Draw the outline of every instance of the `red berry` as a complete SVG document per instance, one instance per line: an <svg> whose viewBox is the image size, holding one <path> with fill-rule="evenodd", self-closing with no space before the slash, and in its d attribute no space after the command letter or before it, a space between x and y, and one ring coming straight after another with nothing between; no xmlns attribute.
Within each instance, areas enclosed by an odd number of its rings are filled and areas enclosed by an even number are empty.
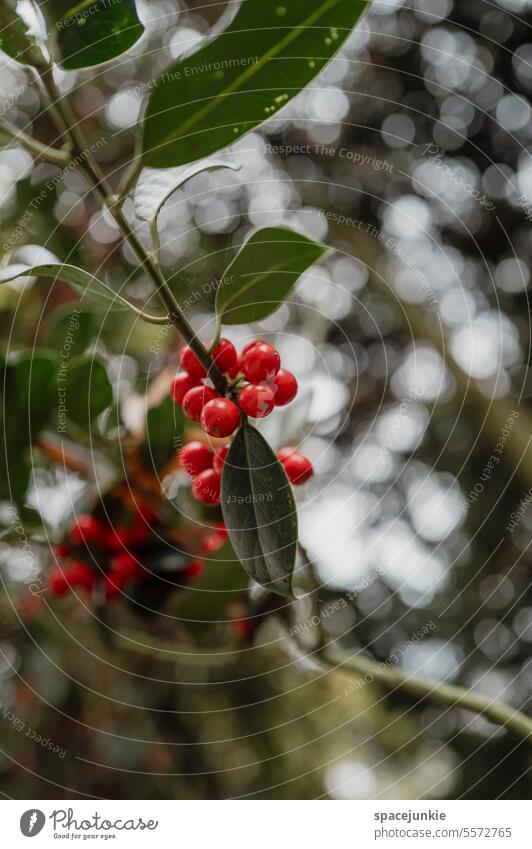
<svg viewBox="0 0 532 849"><path fill-rule="evenodd" d="M104 577L104 589L107 602L114 600L120 593L125 582L121 575L112 570Z"/></svg>
<svg viewBox="0 0 532 849"><path fill-rule="evenodd" d="M221 475L212 469L208 469L199 474L194 480L192 487L192 492L195 499L205 504L211 505L218 504L220 500Z"/></svg>
<svg viewBox="0 0 532 849"><path fill-rule="evenodd" d="M228 398L216 398L207 402L203 408L200 419L202 427L210 436L217 437L226 437L232 434L238 426L240 418L240 412L236 404Z"/></svg>
<svg viewBox="0 0 532 849"><path fill-rule="evenodd" d="M292 453L297 452L296 448L292 446L286 446L277 452L278 459L283 463Z"/></svg>
<svg viewBox="0 0 532 849"><path fill-rule="evenodd" d="M231 368L227 370L227 376L233 379L237 377L238 375L242 373L242 363L241 356L238 356L234 364Z"/></svg>
<svg viewBox="0 0 532 849"><path fill-rule="evenodd" d="M183 572L185 579L190 580L197 577L203 573L205 566L205 562L200 559L193 559L188 565Z"/></svg>
<svg viewBox="0 0 532 849"><path fill-rule="evenodd" d="M260 383L256 384L252 383L245 386L240 393L238 400L241 408L245 414L255 418L262 418L270 414L274 406L275 395L273 389L268 385L264 383Z"/></svg>
<svg viewBox="0 0 532 849"><path fill-rule="evenodd" d="M67 559L71 554L71 548L64 544L57 544L53 546L53 551L56 557L62 559Z"/></svg>
<svg viewBox="0 0 532 849"><path fill-rule="evenodd" d="M213 452L204 443L197 441L192 441L184 446L179 453L179 458L182 466L190 477L194 477L212 466L214 457Z"/></svg>
<svg viewBox="0 0 532 849"><path fill-rule="evenodd" d="M311 461L302 455L297 450L283 449L287 453L283 455L283 450L278 455L284 467L289 480L293 485L299 485L308 481L313 476L313 467Z"/></svg>
<svg viewBox="0 0 532 849"><path fill-rule="evenodd" d="M233 344L228 340L222 337L212 353L212 357L221 371L225 373L229 371L237 362L238 357L237 352Z"/></svg>
<svg viewBox="0 0 532 849"><path fill-rule="evenodd" d="M233 619L230 624L230 628L234 636L241 638L245 638L252 633L252 626L251 622L247 619Z"/></svg>
<svg viewBox="0 0 532 849"><path fill-rule="evenodd" d="M214 470L222 474L223 468L230 446L228 445L223 445L216 451L214 457L212 465Z"/></svg>
<svg viewBox="0 0 532 849"><path fill-rule="evenodd" d="M215 524L215 526L217 534L221 536L225 539L229 538L228 537L228 533L227 528L224 522L219 522Z"/></svg>
<svg viewBox="0 0 532 849"><path fill-rule="evenodd" d="M212 388L204 386L196 386L187 392L183 400L183 411L186 417L192 421L199 422L202 410L206 403L211 400L219 397L218 393Z"/></svg>
<svg viewBox="0 0 532 849"><path fill-rule="evenodd" d="M59 569L54 569L48 576L47 583L51 594L55 596L61 596L66 594L70 588L64 573Z"/></svg>
<svg viewBox="0 0 532 849"><path fill-rule="evenodd" d="M69 585L72 587L81 587L90 592L94 584L96 575L89 565L83 562L75 562L65 571L65 576Z"/></svg>
<svg viewBox="0 0 532 849"><path fill-rule="evenodd" d="M298 388L298 384L294 375L286 369L280 369L274 379L275 406L283 406L291 402L297 394Z"/></svg>
<svg viewBox="0 0 532 849"><path fill-rule="evenodd" d="M115 525L111 525L106 534L104 545L104 547L112 551L119 551L125 547L130 541L130 535L131 529L126 525L122 523L118 523Z"/></svg>
<svg viewBox="0 0 532 849"><path fill-rule="evenodd" d="M180 362L180 367L189 374L192 378L201 379L206 376L206 371L190 347L186 346L181 353Z"/></svg>
<svg viewBox="0 0 532 849"><path fill-rule="evenodd" d="M242 356L242 369L246 378L253 383L257 383L266 380L272 380L279 370L280 366L280 356L276 349L272 346L265 342L258 341L251 345Z"/></svg>
<svg viewBox="0 0 532 849"><path fill-rule="evenodd" d="M111 565L111 572L121 576L126 580L138 575L141 571L141 567L136 558L133 554L127 551L121 551L113 559Z"/></svg>
<svg viewBox="0 0 532 849"><path fill-rule="evenodd" d="M208 555L215 552L223 547L225 540L221 534L215 532L208 535L203 541L201 545L201 552Z"/></svg>
<svg viewBox="0 0 532 849"><path fill-rule="evenodd" d="M106 534L106 527L101 521L93 516L87 514L79 516L76 521L70 532L70 538L72 542L79 545L85 543L91 543L102 544Z"/></svg>
<svg viewBox="0 0 532 849"><path fill-rule="evenodd" d="M170 386L170 394L176 404L181 404L186 393L193 387L198 385L198 379L194 378L186 372L179 372L173 380Z"/></svg>
<svg viewBox="0 0 532 849"><path fill-rule="evenodd" d="M241 356L243 357L248 350L256 344L268 344L262 339L254 339L249 342L245 344L241 351Z"/></svg>

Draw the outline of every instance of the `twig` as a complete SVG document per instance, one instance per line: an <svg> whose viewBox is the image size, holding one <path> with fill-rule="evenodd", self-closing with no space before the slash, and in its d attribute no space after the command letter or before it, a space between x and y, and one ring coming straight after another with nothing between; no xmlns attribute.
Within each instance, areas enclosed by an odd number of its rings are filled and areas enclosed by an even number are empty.
<svg viewBox="0 0 532 849"><path fill-rule="evenodd" d="M59 150L42 144L13 125L5 119L0 119L0 130L10 137L14 141L34 155L35 157L43 159L49 163L61 167L66 166L71 160L71 154L65 150Z"/></svg>

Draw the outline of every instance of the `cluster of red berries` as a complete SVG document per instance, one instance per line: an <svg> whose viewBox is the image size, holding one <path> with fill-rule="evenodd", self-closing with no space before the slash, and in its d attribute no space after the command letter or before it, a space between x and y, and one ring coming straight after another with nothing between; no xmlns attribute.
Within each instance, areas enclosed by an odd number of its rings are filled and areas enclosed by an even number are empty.
<svg viewBox="0 0 532 849"><path fill-rule="evenodd" d="M300 485L305 483L313 476L313 466L310 460L299 452L294 447L288 446L279 451L277 455L284 468L290 482L294 485Z"/></svg>
<svg viewBox="0 0 532 849"><path fill-rule="evenodd" d="M191 349L187 347L183 350L180 361L181 370L173 380L170 391L175 402L182 405L184 414L192 421L201 423L202 428L212 437L226 437L232 435L238 427L241 412L253 418L262 418L270 414L275 406L285 406L296 396L298 387L296 379L292 373L281 368L280 355L274 347L262 340L255 340L245 345L239 356L233 344L228 339L221 339L212 352L213 360L231 384L230 393L235 399L221 397L215 389L204 384L207 373Z"/></svg>
<svg viewBox="0 0 532 849"><path fill-rule="evenodd" d="M54 547L56 556L61 559L62 565L52 570L48 577L48 585L51 593L56 596L65 595L69 590L82 589L91 594L98 579L103 578L103 588L107 602L113 600L131 580L140 581L146 574L142 566L134 555L125 548L141 545L147 541L151 534L149 523L154 519L153 512L141 507L130 525L121 524L113 525L89 514L79 516L70 531L66 543ZM82 546L98 549L109 562L109 568L105 575L81 559Z"/></svg>
<svg viewBox="0 0 532 849"><path fill-rule="evenodd" d="M196 500L208 505L215 505L220 503L221 476L223 468L229 449L229 445L222 446L215 451L211 450L205 443L198 441L191 441L182 448L179 454L180 462L187 473L193 480L192 493Z"/></svg>

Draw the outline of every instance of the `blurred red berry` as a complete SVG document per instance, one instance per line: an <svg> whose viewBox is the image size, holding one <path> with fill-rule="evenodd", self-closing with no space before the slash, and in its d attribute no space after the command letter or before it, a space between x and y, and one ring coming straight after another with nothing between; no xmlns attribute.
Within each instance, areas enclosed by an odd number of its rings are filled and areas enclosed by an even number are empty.
<svg viewBox="0 0 532 849"><path fill-rule="evenodd" d="M218 393L213 388L202 386L198 386L189 390L184 397L183 402L183 411L186 417L192 421L199 422L202 410L207 402L219 397Z"/></svg>
<svg viewBox="0 0 532 849"><path fill-rule="evenodd" d="M192 487L192 492L195 499L207 505L214 505L219 503L220 497L221 475L213 469L208 469L199 474L194 480Z"/></svg>
<svg viewBox="0 0 532 849"><path fill-rule="evenodd" d="M249 636L252 632L252 623L247 619L241 618L243 619L235 619L230 622L230 628L234 636L238 638L245 638Z"/></svg>
<svg viewBox="0 0 532 849"><path fill-rule="evenodd" d="M180 362L180 367L189 374L192 378L201 379L206 376L206 371L198 359L189 346L186 346L181 353Z"/></svg>
<svg viewBox="0 0 532 849"><path fill-rule="evenodd" d="M127 551L121 551L113 559L111 565L111 573L114 573L118 577L128 580L141 574L142 568L133 554Z"/></svg>
<svg viewBox="0 0 532 849"><path fill-rule="evenodd" d="M286 369L280 369L274 379L275 406L283 406L291 402L296 396L298 389L298 384L294 375Z"/></svg>
<svg viewBox="0 0 532 849"><path fill-rule="evenodd" d="M277 452L277 456L279 460L283 463L292 453L297 452L296 448L292 446L286 446L281 449Z"/></svg>
<svg viewBox="0 0 532 849"><path fill-rule="evenodd" d="M313 467L311 461L296 451L291 451L286 457L280 458L290 482L295 485L305 484L313 475Z"/></svg>
<svg viewBox="0 0 532 849"><path fill-rule="evenodd" d="M225 461L229 451L230 445L223 445L215 452L212 464L214 470L222 474L223 469Z"/></svg>
<svg viewBox="0 0 532 849"><path fill-rule="evenodd" d="M207 554L211 554L223 547L225 539L220 533L215 532L210 534L202 541L201 548L202 553Z"/></svg>
<svg viewBox="0 0 532 849"><path fill-rule="evenodd" d="M273 409L275 397L273 389L268 385L264 383L250 383L243 388L238 397L239 404L243 412L247 415L256 418L262 418L270 414Z"/></svg>
<svg viewBox="0 0 532 849"><path fill-rule="evenodd" d="M224 522L219 522L215 524L215 526L217 534L221 536L225 539L229 538L228 537L228 533L227 528Z"/></svg>
<svg viewBox="0 0 532 849"><path fill-rule="evenodd" d="M229 371L237 362L238 357L237 352L233 344L228 340L222 337L212 353L212 356L215 362L221 371L225 373Z"/></svg>
<svg viewBox="0 0 532 849"><path fill-rule="evenodd" d="M186 580L190 580L196 578L200 576L204 570L205 566L204 560L198 559L193 559L184 570L183 574Z"/></svg>
<svg viewBox="0 0 532 849"><path fill-rule="evenodd" d="M76 562L69 566L65 573L68 584L72 587L81 587L89 592L91 591L95 581L96 575L95 571L87 564L83 562Z"/></svg>
<svg viewBox="0 0 532 849"><path fill-rule="evenodd" d="M172 381L170 387L170 394L176 404L181 404L185 395L189 390L198 385L199 379L194 378L186 372L179 372Z"/></svg>
<svg viewBox="0 0 532 849"><path fill-rule="evenodd" d="M255 383L267 380L272 380L279 370L280 366L280 356L276 349L272 346L265 342L258 341L247 348L246 352L242 354L242 369L245 376L250 382Z"/></svg>
<svg viewBox="0 0 532 849"><path fill-rule="evenodd" d="M179 453L179 458L182 466L190 477L196 476L213 465L214 454L208 446L199 441L192 441L184 446Z"/></svg>
<svg viewBox="0 0 532 849"><path fill-rule="evenodd" d="M70 532L70 537L71 541L78 545L92 543L102 545L106 535L106 526L98 519L90 514L79 516L76 521Z"/></svg>
<svg viewBox="0 0 532 849"><path fill-rule="evenodd" d="M240 419L240 412L236 404L228 398L216 398L207 402L203 408L200 419L203 429L211 436L220 438L230 436L237 429Z"/></svg>
<svg viewBox="0 0 532 849"><path fill-rule="evenodd" d="M123 587L124 581L123 577L118 573L117 573L112 570L104 577L104 590L107 602L109 602L115 599L120 593Z"/></svg>
<svg viewBox="0 0 532 849"><path fill-rule="evenodd" d="M69 585L64 573L59 569L54 569L49 574L47 580L48 588L52 595L57 596L63 596L69 591Z"/></svg>
<svg viewBox="0 0 532 849"><path fill-rule="evenodd" d="M53 547L53 552L56 557L62 559L68 559L71 555L71 548L64 544L54 544Z"/></svg>

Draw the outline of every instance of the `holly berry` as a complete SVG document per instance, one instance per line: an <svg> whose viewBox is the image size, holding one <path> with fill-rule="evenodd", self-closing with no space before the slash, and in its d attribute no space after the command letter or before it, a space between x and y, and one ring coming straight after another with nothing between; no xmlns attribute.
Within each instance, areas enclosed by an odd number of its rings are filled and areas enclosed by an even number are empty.
<svg viewBox="0 0 532 849"><path fill-rule="evenodd" d="M113 559L111 565L111 570L110 574L116 575L117 579L120 578L126 581L134 577L138 576L141 571L141 567L134 555L127 551L121 551Z"/></svg>
<svg viewBox="0 0 532 849"><path fill-rule="evenodd" d="M212 465L215 471L222 473L225 461L229 451L229 445L223 445L215 452L213 460Z"/></svg>
<svg viewBox="0 0 532 849"><path fill-rule="evenodd" d="M226 526L224 522L219 522L215 524L216 533L226 539L228 538L228 531Z"/></svg>
<svg viewBox="0 0 532 849"><path fill-rule="evenodd" d="M217 437L226 437L232 434L238 426L240 418L240 412L236 404L228 398L215 398L206 403L202 410L200 419L202 427L210 436Z"/></svg>
<svg viewBox="0 0 532 849"><path fill-rule="evenodd" d="M182 406L185 416L192 421L199 422L202 411L207 402L219 397L218 393L212 388L204 386L196 386L188 391L184 397Z"/></svg>
<svg viewBox="0 0 532 849"><path fill-rule="evenodd" d="M58 558L63 560L69 558L71 554L71 548L64 544L54 544L53 549L54 555Z"/></svg>
<svg viewBox="0 0 532 849"><path fill-rule="evenodd" d="M241 352L241 356L244 356L248 350L254 346L256 344L268 344L262 339L254 339L244 345Z"/></svg>
<svg viewBox="0 0 532 849"><path fill-rule="evenodd" d="M78 545L92 543L103 545L106 533L106 526L98 519L90 514L79 516L76 521L70 532L70 537L71 541Z"/></svg>
<svg viewBox="0 0 532 849"><path fill-rule="evenodd" d="M190 347L186 345L181 354L180 361L180 365L183 370L189 374L192 378L196 378L196 382L206 376L206 371Z"/></svg>
<svg viewBox="0 0 532 849"><path fill-rule="evenodd" d="M230 624L230 628L234 636L238 638L245 638L251 635L252 631L252 623L247 619L244 618L240 619L236 619L232 620Z"/></svg>
<svg viewBox="0 0 532 849"><path fill-rule="evenodd" d="M242 373L242 365L241 356L238 356L233 366L229 369L228 369L226 373L229 378L234 379L240 374Z"/></svg>
<svg viewBox="0 0 532 849"><path fill-rule="evenodd" d="M280 369L273 380L275 396L275 406L283 406L291 402L297 394L298 388L298 384L294 375L289 371L284 369Z"/></svg>
<svg viewBox="0 0 532 849"><path fill-rule="evenodd" d="M278 373L280 366L280 357L278 352L274 347L263 341L257 341L250 345L242 356L242 370L246 378L253 383L257 383L269 379L271 380Z"/></svg>
<svg viewBox="0 0 532 849"><path fill-rule="evenodd" d="M205 566L205 561L200 559L193 559L184 570L184 575L185 579L190 580L199 577L204 570Z"/></svg>
<svg viewBox="0 0 532 849"><path fill-rule="evenodd" d="M120 593L125 582L120 574L112 571L104 577L104 589L106 600L109 602L113 601Z"/></svg>
<svg viewBox="0 0 532 849"><path fill-rule="evenodd" d="M288 478L293 485L300 485L308 481L314 473L311 461L293 448L287 447L278 452L278 456L285 469Z"/></svg>
<svg viewBox="0 0 532 849"><path fill-rule="evenodd" d="M69 591L69 585L64 573L59 569L53 569L48 576L47 582L50 592L55 596L63 596Z"/></svg>
<svg viewBox="0 0 532 849"><path fill-rule="evenodd" d="M213 469L208 469L199 474L194 480L192 487L192 492L195 499L207 505L214 505L220 503L220 497L221 475Z"/></svg>
<svg viewBox="0 0 532 849"><path fill-rule="evenodd" d="M264 383L250 383L243 388L239 395L239 405L244 413L254 418L262 418L270 414L273 409L275 401L275 395L273 389L268 385Z"/></svg>
<svg viewBox="0 0 532 849"><path fill-rule="evenodd" d="M229 371L237 363L238 357L237 352L233 344L228 340L222 337L212 353L212 356L215 362L221 371L225 373Z"/></svg>
<svg viewBox="0 0 532 849"><path fill-rule="evenodd" d="M190 477L194 477L212 466L214 457L213 452L204 443L197 441L192 441L184 446L179 453L179 458L182 466Z"/></svg>
<svg viewBox="0 0 532 849"><path fill-rule="evenodd" d="M203 541L201 545L201 549L202 553L207 554L211 554L222 548L226 539L220 534L215 532L208 535Z"/></svg>
<svg viewBox="0 0 532 849"><path fill-rule="evenodd" d="M83 562L76 562L69 566L65 573L68 584L72 587L81 587L89 592L91 591L94 584L96 575L89 565Z"/></svg>
<svg viewBox="0 0 532 849"><path fill-rule="evenodd" d="M170 386L170 394L176 404L181 404L186 393L191 389L198 384L198 380L186 372L179 372L173 380Z"/></svg>

